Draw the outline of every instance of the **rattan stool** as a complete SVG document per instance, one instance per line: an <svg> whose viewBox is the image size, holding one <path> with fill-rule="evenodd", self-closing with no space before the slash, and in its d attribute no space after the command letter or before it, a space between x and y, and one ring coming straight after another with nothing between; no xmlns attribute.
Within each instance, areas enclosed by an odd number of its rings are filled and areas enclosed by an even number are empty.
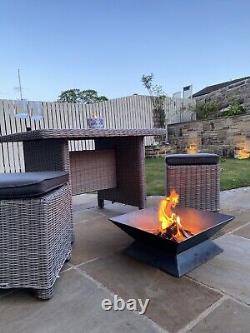
<svg viewBox="0 0 250 333"><path fill-rule="evenodd" d="M52 297L54 289L53 286L65 261L70 258L71 250L72 228L72 217L71 190L68 181L68 174L64 172L38 172L22 174L4 175L0 175L0 288L6 289L11 288L30 288L34 290L38 298L43 299L48 299Z"/></svg>
<svg viewBox="0 0 250 333"><path fill-rule="evenodd" d="M179 206L184 207L189 207L211 211L218 211L220 207L219 204L220 184L219 169L219 156L214 154L199 153L201 154L172 154L166 156L166 195L169 195L172 189L174 189L180 194L180 201Z"/></svg>

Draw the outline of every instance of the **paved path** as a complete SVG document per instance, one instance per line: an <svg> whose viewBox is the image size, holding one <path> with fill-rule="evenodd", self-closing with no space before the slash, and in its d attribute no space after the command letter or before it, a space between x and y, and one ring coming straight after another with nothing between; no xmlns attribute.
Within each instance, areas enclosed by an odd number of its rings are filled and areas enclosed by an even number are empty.
<svg viewBox="0 0 250 333"><path fill-rule="evenodd" d="M108 221L108 217L117 215L136 209L132 207L109 203L104 210L97 210L96 205L96 197L92 195L83 195L74 198L74 218L76 237L71 263L66 264L56 286L56 294L52 300L43 302L35 300L29 292L21 291L0 292L0 333L80 333L144 332L152 333L156 332L233 333L250 333L250 327L250 188L221 192L221 201L222 211L236 216L235 220L224 229L216 238L216 243L223 248L224 252L181 279L174 278L152 267L145 265L125 256L122 251L131 243L131 238ZM151 299L145 315L127 311L103 311L100 304L104 298L113 299L114 293L125 299L132 298ZM148 200L148 206L156 204L159 198L151 196Z"/></svg>

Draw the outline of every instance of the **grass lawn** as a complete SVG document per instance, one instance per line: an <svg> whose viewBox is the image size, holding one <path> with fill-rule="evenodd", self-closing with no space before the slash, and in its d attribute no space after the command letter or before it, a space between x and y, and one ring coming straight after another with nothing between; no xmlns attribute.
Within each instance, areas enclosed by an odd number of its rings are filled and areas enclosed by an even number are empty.
<svg viewBox="0 0 250 333"><path fill-rule="evenodd" d="M233 159L221 159L220 163L221 167L221 190L226 190L239 187L250 186L250 159L241 160ZM147 190L147 195L164 195L165 164L164 158L158 158L150 159L146 159L145 165Z"/></svg>

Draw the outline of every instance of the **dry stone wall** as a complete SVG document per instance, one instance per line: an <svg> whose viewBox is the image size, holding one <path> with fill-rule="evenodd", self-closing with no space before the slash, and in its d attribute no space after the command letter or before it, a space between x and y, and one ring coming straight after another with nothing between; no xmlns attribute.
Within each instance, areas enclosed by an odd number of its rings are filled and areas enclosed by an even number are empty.
<svg viewBox="0 0 250 333"><path fill-rule="evenodd" d="M242 115L233 117L221 118L210 120L197 121L168 125L168 142L175 148L177 152L185 152L190 145L197 144L199 151L217 153L222 156L233 156L234 154L235 148L247 148L250 152L250 115Z"/></svg>

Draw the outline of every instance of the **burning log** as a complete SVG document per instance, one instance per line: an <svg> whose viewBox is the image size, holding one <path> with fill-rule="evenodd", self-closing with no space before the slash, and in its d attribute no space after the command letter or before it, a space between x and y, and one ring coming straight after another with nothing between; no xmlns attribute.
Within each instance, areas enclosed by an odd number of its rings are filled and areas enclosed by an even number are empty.
<svg viewBox="0 0 250 333"><path fill-rule="evenodd" d="M178 227L178 223L174 223L169 227L162 233L159 234L164 238L171 240L175 240L176 241L179 239L184 238L188 238L194 235L190 232L191 231L184 229L180 224Z"/></svg>

